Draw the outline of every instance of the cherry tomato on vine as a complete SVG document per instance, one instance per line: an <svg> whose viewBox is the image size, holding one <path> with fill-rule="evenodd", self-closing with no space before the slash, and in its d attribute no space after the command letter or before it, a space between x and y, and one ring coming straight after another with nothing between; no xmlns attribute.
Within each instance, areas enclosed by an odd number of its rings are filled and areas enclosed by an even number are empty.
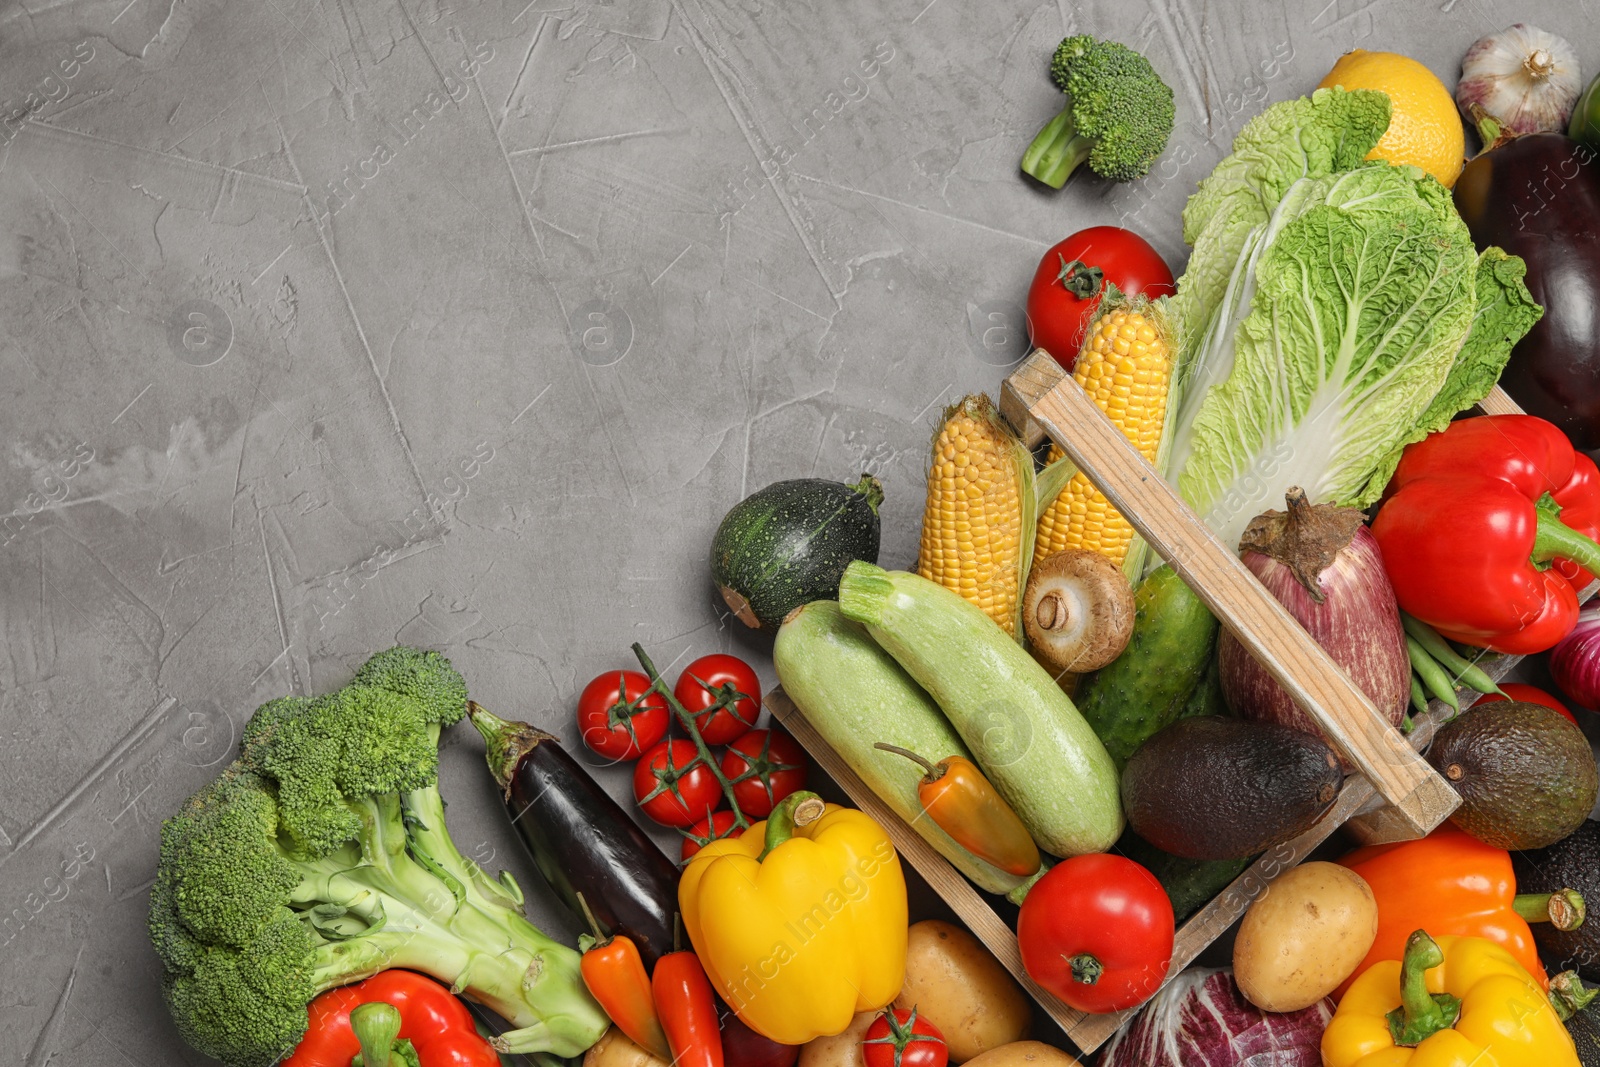
<svg viewBox="0 0 1600 1067"><path fill-rule="evenodd" d="M1106 1013L1140 1005L1157 991L1170 964L1174 941L1174 912L1168 895L1154 875L1134 861L1111 854L1088 854L1061 861L1036 883L1025 899L1018 918L1018 940L1023 963L1030 976L1070 1006L1089 1013Z"/></svg>
<svg viewBox="0 0 1600 1067"><path fill-rule="evenodd" d="M790 735L773 730L752 730L729 745L719 764L723 774L733 783L734 799L746 816L753 819L766 817L780 801L805 785L808 763L803 749Z"/></svg>
<svg viewBox="0 0 1600 1067"><path fill-rule="evenodd" d="M748 732L758 719L761 705L759 680L754 670L740 658L725 654L710 654L695 660L686 667L674 687L674 696L692 716L707 745L726 745ZM723 697L731 701L727 707L711 710L714 704Z"/></svg>
<svg viewBox="0 0 1600 1067"><path fill-rule="evenodd" d="M659 824L675 827L687 827L708 816L718 807L722 798L721 787L711 769L699 760L696 746L689 740L675 739L661 742L647 751L634 767L633 788L635 800L646 815Z"/></svg>
<svg viewBox="0 0 1600 1067"><path fill-rule="evenodd" d="M1500 683L1500 687L1506 695L1492 694L1481 696L1474 702L1474 706L1507 700L1518 701L1542 705L1558 712L1577 725L1577 719L1563 703L1551 694L1531 685L1507 682Z"/></svg>
<svg viewBox="0 0 1600 1067"><path fill-rule="evenodd" d="M591 680L583 689L578 700L577 723L583 743L598 755L615 761L632 760L665 738L669 723L669 709L664 696L658 692L648 692L651 682L642 672L622 670L604 673Z"/></svg>
<svg viewBox="0 0 1600 1067"><path fill-rule="evenodd" d="M919 1015L914 1006L910 1011L894 1008L884 1010L865 1032L862 1043L864 1067L947 1067L948 1049L942 1032L933 1023Z"/></svg>
<svg viewBox="0 0 1600 1067"><path fill-rule="evenodd" d="M681 860L685 862L707 845L717 840L740 837L745 830L735 827L735 814L728 810L720 810L707 817L699 820L684 833L681 849Z"/></svg>
<svg viewBox="0 0 1600 1067"><path fill-rule="evenodd" d="M1095 226L1077 232L1050 248L1041 260L1027 295L1026 313L1032 346L1045 348L1069 372L1079 354L1088 322L1092 319L1105 283L1113 284L1130 296L1142 294L1152 299L1175 292L1173 274L1153 247L1137 233L1114 226Z"/></svg>

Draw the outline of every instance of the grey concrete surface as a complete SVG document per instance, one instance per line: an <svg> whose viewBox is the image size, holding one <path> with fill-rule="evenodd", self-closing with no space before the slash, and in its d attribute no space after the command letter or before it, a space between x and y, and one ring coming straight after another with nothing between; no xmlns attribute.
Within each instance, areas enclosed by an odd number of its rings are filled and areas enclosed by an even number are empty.
<svg viewBox="0 0 1600 1067"><path fill-rule="evenodd" d="M1038 257L1052 241L1095 222L1135 226L1180 267L1182 201L1263 103L1305 93L1349 47L1406 50L1454 84L1461 52L1484 31L1527 20L1574 37L1589 74L1600 64L1593 0L1156 0L1152 2L681 0L10 0L0 18L0 622L0 1064L201 1064L168 1023L143 925L160 820L230 757L238 728L264 699L337 687L368 653L399 641L446 650L483 703L573 737L575 692L598 670L629 665L635 639L665 665L718 649L747 653L770 681L767 647L727 618L707 581L707 542L721 515L745 493L779 478L877 473L886 483L884 562L913 562L929 427L942 403L996 385L1023 345L1019 306ZM1050 47L1067 30L1113 36L1148 52L1177 92L1178 134L1148 180L1117 188L1085 177L1058 195L1027 185L1016 169L1022 147L1058 105L1044 72ZM470 730L446 739L443 774L453 833L486 863L536 878L505 826ZM576 931L535 892L534 918L570 938ZM625 775L598 772L620 796Z"/></svg>

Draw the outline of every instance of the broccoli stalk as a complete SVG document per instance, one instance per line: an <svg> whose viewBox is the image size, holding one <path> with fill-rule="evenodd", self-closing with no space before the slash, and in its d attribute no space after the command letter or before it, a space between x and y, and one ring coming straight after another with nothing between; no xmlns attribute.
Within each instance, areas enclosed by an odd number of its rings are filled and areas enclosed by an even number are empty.
<svg viewBox="0 0 1600 1067"><path fill-rule="evenodd" d="M458 851L448 834L436 781L439 728L464 714L466 689L447 661L435 654L400 648L373 658L350 687L326 698L275 700L259 709L242 736L241 756L164 824L157 878L152 888L150 932L165 967L163 987L173 1018L188 1043L232 1067L267 1067L292 1050L308 1027L307 1004L318 993L395 967L424 972L500 1014L516 1028L496 1040L504 1051L578 1055L597 1040L609 1022L582 982L577 952L552 940L523 918L515 882L496 882Z"/></svg>
<svg viewBox="0 0 1600 1067"><path fill-rule="evenodd" d="M1052 58L1051 79L1068 98L1065 107L1039 132L1023 155L1022 170L1049 187L1060 189L1075 170L1086 161L1093 172L1112 181L1128 181L1144 176L1164 149L1176 121L1173 94L1144 56L1118 43L1078 35L1062 39Z"/></svg>

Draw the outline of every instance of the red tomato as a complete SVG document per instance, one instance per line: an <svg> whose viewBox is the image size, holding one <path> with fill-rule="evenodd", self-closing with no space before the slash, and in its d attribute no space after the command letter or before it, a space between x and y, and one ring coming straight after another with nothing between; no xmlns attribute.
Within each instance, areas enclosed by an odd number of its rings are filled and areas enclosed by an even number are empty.
<svg viewBox="0 0 1600 1067"><path fill-rule="evenodd" d="M692 661L680 676L674 688L674 696L692 716L707 745L722 745L730 743L750 730L756 722L761 706L759 679L753 669L739 658L724 654L711 654ZM730 701L727 707L710 710L720 698Z"/></svg>
<svg viewBox="0 0 1600 1067"><path fill-rule="evenodd" d="M787 733L763 729L748 732L728 746L720 765L723 775L733 783L734 800L748 818L764 818L786 797L805 785L808 763L802 747Z"/></svg>
<svg viewBox="0 0 1600 1067"><path fill-rule="evenodd" d="M1157 879L1146 868L1121 856L1091 853L1057 863L1028 893L1018 917L1018 937L1022 960L1030 976L1070 1006L1089 1013L1107 1013L1140 1005L1157 991L1166 974L1174 947L1174 914L1169 897Z"/></svg>
<svg viewBox="0 0 1600 1067"><path fill-rule="evenodd" d="M1047 251L1041 261L1028 292L1026 312L1032 346L1046 349L1069 372L1079 353L1087 325L1097 308L1104 283L1113 284L1130 296L1141 294L1154 298L1175 292L1173 274L1153 247L1135 232L1112 226L1096 226L1076 232Z"/></svg>
<svg viewBox="0 0 1600 1067"><path fill-rule="evenodd" d="M884 1010L865 1032L862 1043L864 1067L947 1067L948 1051L944 1037L938 1027L918 1014L914 1006L910 1011L894 1008Z"/></svg>
<svg viewBox="0 0 1600 1067"><path fill-rule="evenodd" d="M1509 700L1536 704L1551 708L1557 711L1577 725L1576 717L1564 704L1550 693L1530 685L1509 682L1499 684L1506 696L1495 694L1487 694L1474 701L1474 706L1482 704Z"/></svg>
<svg viewBox="0 0 1600 1067"><path fill-rule="evenodd" d="M577 723L583 743L601 757L618 761L635 759L645 750L657 744L666 735L669 723L669 709L664 696L658 692L646 692L651 688L648 676L636 671L614 671L597 676L585 686L578 700Z"/></svg>
<svg viewBox="0 0 1600 1067"><path fill-rule="evenodd" d="M714 841L726 838L737 838L744 832L743 828L736 828L734 812L726 810L720 810L698 821L684 833L681 849L681 860L685 862L707 845Z"/></svg>
<svg viewBox="0 0 1600 1067"><path fill-rule="evenodd" d="M718 807L722 798L721 787L711 769L699 759L694 743L681 738L659 743L646 752L634 768L633 789L635 800L646 815L663 826L686 827L709 815Z"/></svg>

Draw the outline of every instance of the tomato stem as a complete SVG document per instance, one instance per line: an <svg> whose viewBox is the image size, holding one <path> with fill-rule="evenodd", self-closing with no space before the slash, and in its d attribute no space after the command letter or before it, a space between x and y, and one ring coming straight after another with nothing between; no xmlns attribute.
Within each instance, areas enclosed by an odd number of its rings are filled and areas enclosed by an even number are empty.
<svg viewBox="0 0 1600 1067"><path fill-rule="evenodd" d="M1090 985L1096 984L1103 973L1104 968L1100 961L1093 955L1089 953L1081 953L1072 957L1068 960L1071 969L1072 979L1075 983Z"/></svg>
<svg viewBox="0 0 1600 1067"><path fill-rule="evenodd" d="M746 830L751 824L738 804L731 781L722 771L705 741L695 720L666 684L641 644L635 641L631 647L651 683L650 688L663 696L688 738L695 746L698 754L696 759L705 765L718 782L735 818L735 826ZM714 706L705 711L713 711Z"/></svg>

